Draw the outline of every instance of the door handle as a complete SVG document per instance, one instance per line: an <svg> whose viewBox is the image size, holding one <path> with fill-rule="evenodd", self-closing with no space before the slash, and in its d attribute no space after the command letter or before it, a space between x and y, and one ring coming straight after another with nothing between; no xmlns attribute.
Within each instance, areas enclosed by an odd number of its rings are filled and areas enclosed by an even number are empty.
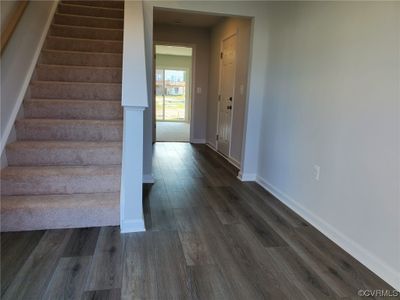
<svg viewBox="0 0 400 300"><path fill-rule="evenodd" d="M226 107L228 108L226 109L231 110L232 109L232 105L230 105Z"/></svg>

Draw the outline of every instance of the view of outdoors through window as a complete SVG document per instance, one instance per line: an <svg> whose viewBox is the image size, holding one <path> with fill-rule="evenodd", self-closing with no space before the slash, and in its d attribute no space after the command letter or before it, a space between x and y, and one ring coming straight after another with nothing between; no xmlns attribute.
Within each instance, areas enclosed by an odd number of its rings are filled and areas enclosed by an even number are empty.
<svg viewBox="0 0 400 300"><path fill-rule="evenodd" d="M183 70L157 69L156 72L156 117L157 121L186 121L186 76L187 71Z"/></svg>

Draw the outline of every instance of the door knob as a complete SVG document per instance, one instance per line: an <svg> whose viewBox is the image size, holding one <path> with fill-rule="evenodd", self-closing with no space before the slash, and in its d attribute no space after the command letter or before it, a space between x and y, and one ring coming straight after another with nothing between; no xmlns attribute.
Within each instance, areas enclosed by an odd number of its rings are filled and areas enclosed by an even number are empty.
<svg viewBox="0 0 400 300"><path fill-rule="evenodd" d="M229 97L229 101L232 101L234 99L231 97Z"/></svg>

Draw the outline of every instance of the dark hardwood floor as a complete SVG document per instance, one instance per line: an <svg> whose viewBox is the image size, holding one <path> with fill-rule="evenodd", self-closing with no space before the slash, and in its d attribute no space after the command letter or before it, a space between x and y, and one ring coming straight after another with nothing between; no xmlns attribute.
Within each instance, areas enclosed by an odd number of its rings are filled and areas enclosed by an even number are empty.
<svg viewBox="0 0 400 300"><path fill-rule="evenodd" d="M10 233L1 233L1 299L220 299L357 299L357 290L362 289L383 289L392 290L392 288L255 183L243 183L236 179L237 170L227 163L216 153L204 146L195 146L183 143L157 143L155 147L154 164L155 184L145 186L144 197L146 232L120 235L118 227L89 228Z"/></svg>

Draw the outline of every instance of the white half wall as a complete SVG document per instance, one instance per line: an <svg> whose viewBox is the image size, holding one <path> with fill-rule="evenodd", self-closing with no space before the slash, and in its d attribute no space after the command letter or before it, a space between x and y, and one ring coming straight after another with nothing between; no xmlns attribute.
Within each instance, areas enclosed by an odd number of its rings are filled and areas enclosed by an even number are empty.
<svg viewBox="0 0 400 300"><path fill-rule="evenodd" d="M15 30L2 54L0 60L1 68L1 152L2 152L9 136L21 105L27 89L44 41L58 2L59 1L32 1L28 5ZM3 9L3 0L1 4Z"/></svg>
<svg viewBox="0 0 400 300"><path fill-rule="evenodd" d="M268 65L265 83L267 100L264 105L260 141L258 181L339 245L396 288L400 289L400 98L399 90L400 76L400 2L297 2L293 3L270 3L266 39L268 38ZM316 166L320 168L319 181L316 172Z"/></svg>

